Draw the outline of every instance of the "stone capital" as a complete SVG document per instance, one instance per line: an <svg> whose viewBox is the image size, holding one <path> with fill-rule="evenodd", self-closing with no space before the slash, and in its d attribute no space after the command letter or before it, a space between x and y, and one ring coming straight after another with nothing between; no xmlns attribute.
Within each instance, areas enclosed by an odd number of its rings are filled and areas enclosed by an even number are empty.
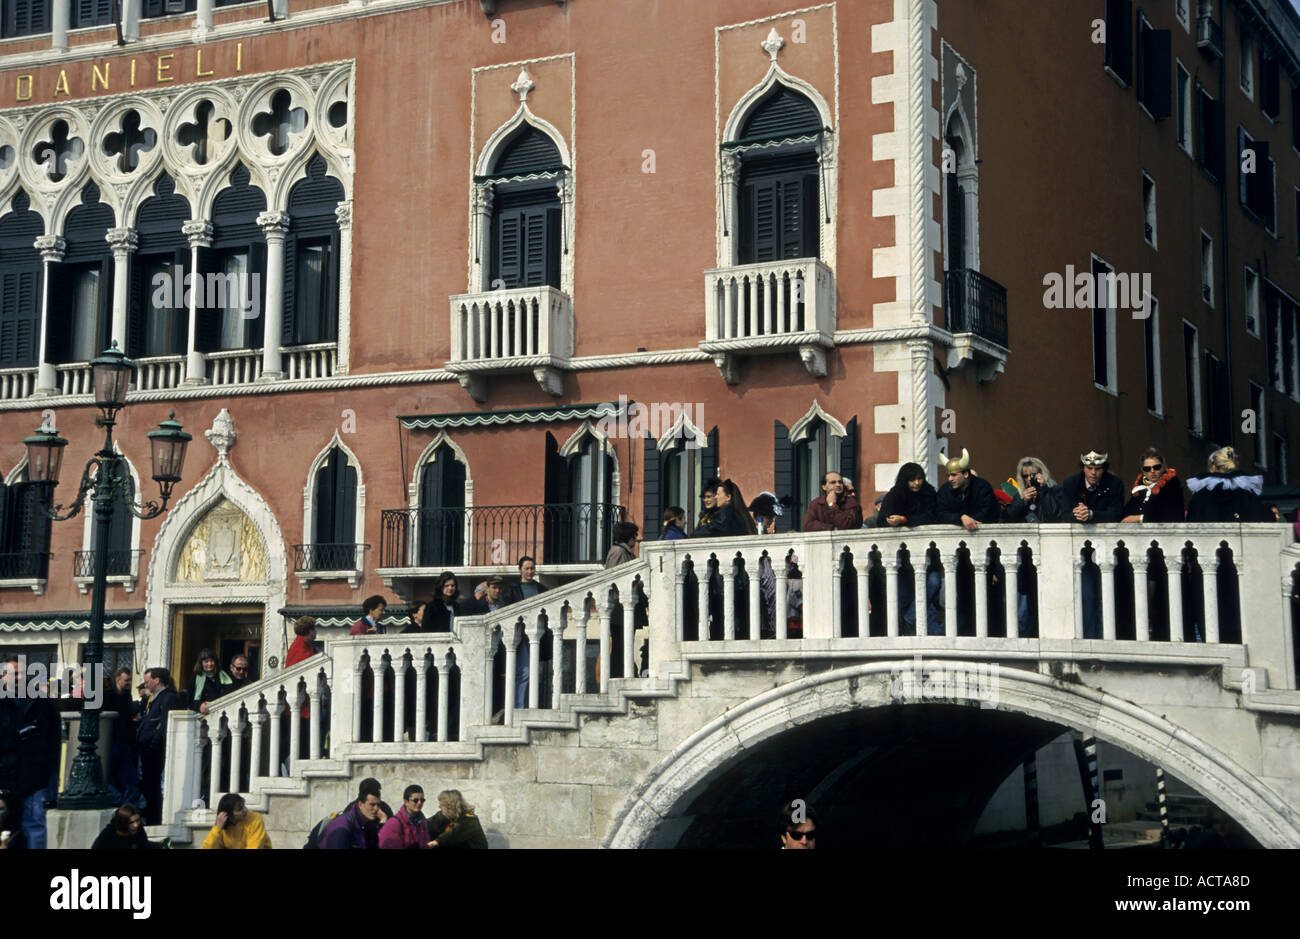
<svg viewBox="0 0 1300 939"><path fill-rule="evenodd" d="M260 213L257 217L257 223L262 229L268 241L273 239L282 240L289 230L290 218L287 213L270 211Z"/></svg>
<svg viewBox="0 0 1300 939"><path fill-rule="evenodd" d="M112 228L107 231L106 238L111 248L114 258L120 258L125 257L136 250L138 246L138 234L136 230L131 228Z"/></svg>
<svg viewBox="0 0 1300 939"><path fill-rule="evenodd" d="M66 241L63 237L55 235L43 235L36 238L34 242L34 247L40 254L44 261L53 262L61 262L66 252Z"/></svg>
<svg viewBox="0 0 1300 939"><path fill-rule="evenodd" d="M189 220L182 225L182 231L191 247L210 247L212 242L213 228L211 221L201 220Z"/></svg>
<svg viewBox="0 0 1300 939"><path fill-rule="evenodd" d="M350 228L352 224L352 220L353 202L349 199L338 204L335 209L336 220L340 228Z"/></svg>

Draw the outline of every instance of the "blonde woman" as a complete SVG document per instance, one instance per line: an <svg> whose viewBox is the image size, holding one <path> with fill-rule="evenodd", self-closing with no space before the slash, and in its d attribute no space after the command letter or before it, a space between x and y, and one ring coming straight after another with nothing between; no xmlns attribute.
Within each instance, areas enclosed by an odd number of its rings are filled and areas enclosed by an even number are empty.
<svg viewBox="0 0 1300 939"><path fill-rule="evenodd" d="M479 821L474 813L474 807L466 802L459 790L443 790L437 797L439 811L429 821L430 848L488 848L487 840Z"/></svg>
<svg viewBox="0 0 1300 939"><path fill-rule="evenodd" d="M1239 523L1272 522L1273 518L1261 496L1263 475L1247 475L1239 469L1239 455L1232 447L1224 447L1211 454L1208 463L1209 475L1188 480L1187 487L1192 494L1187 511L1186 522L1216 522Z"/></svg>

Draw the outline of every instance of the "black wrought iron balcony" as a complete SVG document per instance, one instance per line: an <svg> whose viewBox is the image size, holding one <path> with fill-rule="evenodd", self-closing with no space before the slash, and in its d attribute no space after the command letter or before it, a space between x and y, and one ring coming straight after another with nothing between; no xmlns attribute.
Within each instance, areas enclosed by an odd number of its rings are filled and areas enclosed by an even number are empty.
<svg viewBox="0 0 1300 939"><path fill-rule="evenodd" d="M1221 59L1224 58L1225 41L1223 27L1210 16L1202 15L1197 18L1197 47L1209 52Z"/></svg>
<svg viewBox="0 0 1300 939"><path fill-rule="evenodd" d="M1007 321L1007 293L1005 287L976 271L964 269L946 271L945 295L949 333L970 333L1004 348L1009 348Z"/></svg>
<svg viewBox="0 0 1300 939"><path fill-rule="evenodd" d="M48 576L49 553L27 552L14 552L10 553L0 553L0 580L18 580L43 579Z"/></svg>
<svg viewBox="0 0 1300 939"><path fill-rule="evenodd" d="M351 571L360 568L364 551L369 545L353 543L294 544L294 572Z"/></svg>
<svg viewBox="0 0 1300 939"><path fill-rule="evenodd" d="M108 551L107 566L107 576L128 576L133 574L136 568L136 561L142 554L143 550L115 549ZM94 577L96 550L88 551L76 551L74 557L74 576L80 578Z"/></svg>
<svg viewBox="0 0 1300 939"><path fill-rule="evenodd" d="M380 569L386 569L513 565L522 554L534 557L538 564L602 563L612 544L613 526L625 518L626 510L620 505L600 503L556 504L384 510L381 515Z"/></svg>

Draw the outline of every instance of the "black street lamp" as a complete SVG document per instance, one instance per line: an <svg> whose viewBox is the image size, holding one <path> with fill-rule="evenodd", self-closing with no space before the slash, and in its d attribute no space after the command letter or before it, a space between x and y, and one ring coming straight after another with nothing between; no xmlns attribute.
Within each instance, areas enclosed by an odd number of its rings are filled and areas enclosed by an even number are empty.
<svg viewBox="0 0 1300 939"><path fill-rule="evenodd" d="M154 480L160 484L162 503L149 502L137 507L131 494L129 477L113 447L112 434L118 412L126 405L126 395L135 366L114 344L91 362L96 406L103 412L96 423L106 429L104 448L88 461L82 473L77 497L65 515L61 504L48 511L57 522L77 516L90 493L94 505L93 582L90 633L86 653L88 667L101 668L108 561L107 544L114 503L119 497L134 515L144 520L155 518L165 510L175 484L180 480L187 444L192 438L174 418L174 412L154 431L149 432ZM112 807L97 752L102 701L87 699L80 721L79 745L68 783L59 799L60 808L97 809ZM51 429L44 426L26 440L29 480L47 484L51 493L58 484L63 452L68 442Z"/></svg>

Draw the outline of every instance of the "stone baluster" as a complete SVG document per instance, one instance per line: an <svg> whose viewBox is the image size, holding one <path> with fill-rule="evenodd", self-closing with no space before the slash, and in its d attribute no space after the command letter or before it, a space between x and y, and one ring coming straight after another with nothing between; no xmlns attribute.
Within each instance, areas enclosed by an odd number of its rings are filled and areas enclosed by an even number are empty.
<svg viewBox="0 0 1300 939"><path fill-rule="evenodd" d="M843 637L843 598L842 594L843 560L842 553L832 547L831 605L832 609L832 637L837 639Z"/></svg>
<svg viewBox="0 0 1300 939"><path fill-rule="evenodd" d="M942 555L945 602L945 636L954 637L958 635L957 622L957 555L955 550ZM924 635L927 631L918 625L918 635ZM918 624L922 621L918 612Z"/></svg>
<svg viewBox="0 0 1300 939"><path fill-rule="evenodd" d="M450 667L444 658L434 658L437 671L437 718L436 737L438 742L447 742L449 734L449 693Z"/></svg>
<svg viewBox="0 0 1300 939"><path fill-rule="evenodd" d="M1148 560L1144 549L1139 547L1135 550L1130 550L1130 559L1133 571L1134 607L1136 637L1137 641L1145 642L1150 640L1150 626L1148 596Z"/></svg>
<svg viewBox="0 0 1300 939"><path fill-rule="evenodd" d="M416 696L415 709L415 725L412 736L416 742L426 742L428 738L427 701L427 690L429 667L427 655L420 654L412 659L415 667ZM441 679L438 687L441 695Z"/></svg>
<svg viewBox="0 0 1300 939"><path fill-rule="evenodd" d="M897 557L893 551L888 549L882 554L886 580L886 632L888 637L893 638L899 636L899 584L898 580L899 572Z"/></svg>
<svg viewBox="0 0 1300 939"><path fill-rule="evenodd" d="M1006 592L1007 602L1007 638L1018 638L1025 630L1026 624L1020 622L1020 607L1019 600L1022 578L1027 577L1026 565L1018 546L1015 550L1015 558L1014 565L1009 568L1010 577Z"/></svg>
<svg viewBox="0 0 1300 939"><path fill-rule="evenodd" d="M724 562L720 560L720 570L723 581L723 600L724 640L734 640L736 636L735 609L735 566L734 557Z"/></svg>
<svg viewBox="0 0 1300 939"><path fill-rule="evenodd" d="M865 547L860 553L860 562L857 566L856 572L857 584L857 599L858 635L862 639L870 636L869 570L870 560Z"/></svg>
<svg viewBox="0 0 1300 939"><path fill-rule="evenodd" d="M754 642L761 638L761 600L760 589L761 563L761 551L750 550L745 552L745 567L748 578L748 609L749 639Z"/></svg>
<svg viewBox="0 0 1300 939"><path fill-rule="evenodd" d="M402 742L406 732L404 703L407 677L406 650L400 650L393 664L394 672L394 742Z"/></svg>
<svg viewBox="0 0 1300 939"><path fill-rule="evenodd" d="M1114 574L1115 564L1112 554L1108 551L1104 552L1099 545L1096 550L1100 572L1099 591L1099 601L1101 605L1103 625L1103 640L1112 641L1116 640L1115 593L1115 579Z"/></svg>
<svg viewBox="0 0 1300 939"><path fill-rule="evenodd" d="M697 638L700 642L709 640L709 584L711 576L707 557L696 562L695 571L697 576L698 618L698 633Z"/></svg>
<svg viewBox="0 0 1300 939"><path fill-rule="evenodd" d="M1075 626L1075 639L1080 640L1084 639L1083 619L1082 586L1084 563L1081 556L1076 552L1072 560L1073 567Z"/></svg>
<svg viewBox="0 0 1300 939"><path fill-rule="evenodd" d="M280 777L282 726L282 715L286 709L280 702L279 697L281 689L277 689L272 702L268 704L269 742L268 775L273 778Z"/></svg>
<svg viewBox="0 0 1300 939"><path fill-rule="evenodd" d="M512 724L514 711L517 705L515 696L518 666L518 647L521 637L516 625L503 626L503 638L506 653L504 696L504 723L507 727Z"/></svg>
<svg viewBox="0 0 1300 939"><path fill-rule="evenodd" d="M1204 639L1207 644L1218 644L1220 640L1220 630L1218 596L1218 576L1219 560L1216 547L1211 546L1208 551L1201 551L1202 564L1203 601L1205 622L1203 626Z"/></svg>
<svg viewBox="0 0 1300 939"><path fill-rule="evenodd" d="M300 759L301 749L301 722L300 717L302 705L306 694L295 681L292 696L292 700L289 704L290 714L290 750L288 763L290 776L294 776ZM357 690L354 696L354 729L353 740L359 740L360 716L360 681L356 685Z"/></svg>
<svg viewBox="0 0 1300 939"><path fill-rule="evenodd" d="M976 638L984 639L988 638L988 590L987 575L988 571L987 556L982 550L973 558L973 565L974 573L973 584L976 620Z"/></svg>
<svg viewBox="0 0 1300 939"><path fill-rule="evenodd" d="M575 694L581 695L586 693L586 668L587 622L585 616L585 600L579 600L584 606L584 619L570 621L574 631L575 643Z"/></svg>
<svg viewBox="0 0 1300 939"><path fill-rule="evenodd" d="M624 679L637 677L635 662L636 657L635 638L635 616L636 594L633 584L629 582L625 585L620 585L620 597L627 597L623 605L622 628L622 651L623 655L622 672Z"/></svg>
<svg viewBox="0 0 1300 939"><path fill-rule="evenodd" d="M611 638L610 608L607 596L597 599L597 613L599 625L599 657L598 661L599 677L599 689L601 694L607 693L610 674Z"/></svg>
<svg viewBox="0 0 1300 939"><path fill-rule="evenodd" d="M552 663L551 700L550 707L556 712L560 707L560 698L562 690L562 674L565 626L562 609L556 611L551 629L552 637ZM679 617L678 625L679 633L681 628L681 621Z"/></svg>
<svg viewBox="0 0 1300 939"><path fill-rule="evenodd" d="M249 714L251 733L249 779L249 789L254 788L256 779L262 775L260 771L262 759L264 736L263 728L267 718L266 713L259 708Z"/></svg>
<svg viewBox="0 0 1300 939"><path fill-rule="evenodd" d="M198 327L198 302L201 291L189 291L188 330L185 384L206 384L206 357L197 349ZM182 225L182 232L186 236L191 252L191 262L189 271L193 274L196 281L207 273L199 270L199 253L201 248L211 247L214 227L210 221L198 220L189 220Z"/></svg>
<svg viewBox="0 0 1300 939"><path fill-rule="evenodd" d="M541 641L546 631L540 620L540 616L535 616L534 620L525 630L529 643L528 653L529 661L528 699L526 705L530 709L537 709L540 705L541 667L540 655L541 651ZM630 615L625 618L630 620Z"/></svg>
<svg viewBox="0 0 1300 939"><path fill-rule="evenodd" d="M191 760L185 778L189 790L181 804L187 810L201 795L202 786L201 771L203 750L209 743L208 730L208 721L205 720L194 726L194 733L190 740L191 748ZM170 802L170 798L165 792L164 797L165 803ZM165 814L165 818L171 817ZM165 774L164 780L168 779Z"/></svg>
<svg viewBox="0 0 1300 939"><path fill-rule="evenodd" d="M783 549L777 557L773 558L775 585L775 635L777 639L784 640L788 638L788 620L789 616L788 597L788 574L786 566L786 553Z"/></svg>
<svg viewBox="0 0 1300 939"><path fill-rule="evenodd" d="M494 679L494 662L496 653L503 640L502 632L503 627L490 628L486 662L486 670L484 690L484 714L486 720L491 720L493 713L493 704L492 691Z"/></svg>
<svg viewBox="0 0 1300 939"><path fill-rule="evenodd" d="M208 734L210 741L209 790L210 807L214 807L222 793L220 782L223 759L221 741L220 722L225 713L210 712L208 723Z"/></svg>
<svg viewBox="0 0 1300 939"><path fill-rule="evenodd" d="M231 741L231 759L229 792L242 792L242 765L243 761L242 748L242 741L244 733L244 725L237 704L232 718L228 718L229 722Z"/></svg>
<svg viewBox="0 0 1300 939"><path fill-rule="evenodd" d="M310 676L307 681L307 686L306 690L309 708L309 760L319 760L322 755L322 720L321 691L318 676Z"/></svg>
<svg viewBox="0 0 1300 939"><path fill-rule="evenodd" d="M912 550L911 556L914 584L914 609L916 622L915 633L918 637L928 635L928 589L927 585L928 547L924 542L919 547Z"/></svg>
<svg viewBox="0 0 1300 939"><path fill-rule="evenodd" d="M385 665L386 651L378 650L372 657L373 698L372 703L372 742L377 743L383 742L384 738L383 729L383 709L387 671ZM308 682L309 688L310 695L310 682Z"/></svg>
<svg viewBox="0 0 1300 939"><path fill-rule="evenodd" d="M1168 617L1170 637L1171 642L1180 643L1184 642L1184 625L1182 605L1182 580L1183 562L1180 549L1176 547L1171 552L1166 551L1165 556L1168 590Z"/></svg>

